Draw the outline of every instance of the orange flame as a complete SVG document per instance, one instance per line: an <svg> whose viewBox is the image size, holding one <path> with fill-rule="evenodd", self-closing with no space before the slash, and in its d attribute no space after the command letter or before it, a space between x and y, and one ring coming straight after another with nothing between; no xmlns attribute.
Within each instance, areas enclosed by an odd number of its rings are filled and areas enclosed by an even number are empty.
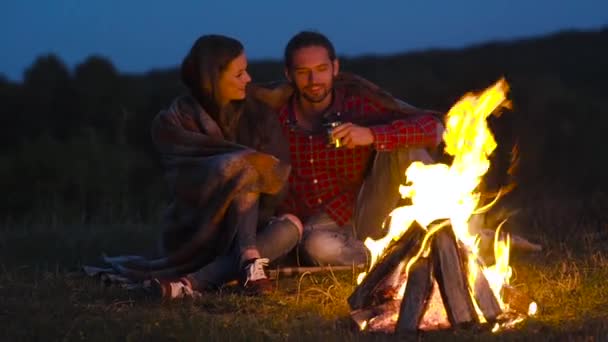
<svg viewBox="0 0 608 342"><path fill-rule="evenodd" d="M487 124L487 118L502 108L511 107L506 97L509 87L504 79L500 79L496 83L479 94L469 93L462 97L450 110L446 116L446 130L443 137L446 146L444 151L454 157L450 166L442 163L426 165L420 162L413 162L405 173L407 181L406 185L401 185L399 190L403 198L411 198L411 205L396 208L390 215L391 219L386 236L378 240L366 239L365 244L372 254L371 267L375 264L391 241L400 238L411 224L415 221L426 227L432 222L439 219L449 219L456 236L469 249L469 282L475 283L475 277L482 275L486 277L496 297L504 309L504 305L500 297L500 290L504 284L508 284L511 273L509 265L509 240L499 241L497 232L494 247L496 264L486 268L478 265L478 236L469 233L469 220L473 214L482 210L478 208L480 194L477 189L483 176L488 170L490 165L489 156L498 145ZM365 278L365 272L359 275L358 284ZM399 293L403 295L405 284L403 284ZM427 237L433 232L429 231Z"/></svg>

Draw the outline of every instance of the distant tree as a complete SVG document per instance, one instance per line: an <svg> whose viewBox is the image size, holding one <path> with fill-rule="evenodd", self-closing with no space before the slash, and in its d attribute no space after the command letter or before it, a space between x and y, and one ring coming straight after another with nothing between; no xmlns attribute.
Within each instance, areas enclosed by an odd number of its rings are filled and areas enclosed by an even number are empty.
<svg viewBox="0 0 608 342"><path fill-rule="evenodd" d="M23 132L26 128L27 121L23 113L22 88L19 84L13 83L1 75L0 76L0 103L2 103L3 109L2 114L0 114L0 150L10 150L15 148L21 141Z"/></svg>
<svg viewBox="0 0 608 342"><path fill-rule="evenodd" d="M23 88L23 115L27 117L27 125L24 135L30 138L39 136L45 132L58 139L65 140L73 133L77 119L77 110L69 70L57 56L50 54L37 58L31 67L25 70Z"/></svg>
<svg viewBox="0 0 608 342"><path fill-rule="evenodd" d="M124 81L129 87L129 108L133 108L133 112L129 117L127 130L128 140L130 144L146 150L151 153L156 154L150 138L150 125L154 117L160 110L168 108L174 98L186 91L185 87L181 84L179 73L175 70L156 70L137 77L125 77Z"/></svg>
<svg viewBox="0 0 608 342"><path fill-rule="evenodd" d="M126 119L126 112L121 106L123 95L123 87L118 73L111 62L105 58L100 56L91 56L75 68L74 82L79 105L82 124L90 127L97 131L102 138L112 142L120 141L124 141L124 123Z"/></svg>

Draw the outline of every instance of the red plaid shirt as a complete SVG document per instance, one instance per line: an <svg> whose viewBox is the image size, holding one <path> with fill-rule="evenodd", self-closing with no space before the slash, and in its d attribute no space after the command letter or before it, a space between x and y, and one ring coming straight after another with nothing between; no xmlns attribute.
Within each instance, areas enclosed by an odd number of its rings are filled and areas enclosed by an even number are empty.
<svg viewBox="0 0 608 342"><path fill-rule="evenodd" d="M314 214L323 211L342 227L352 218L356 197L364 179L364 173L370 163L374 151L389 151L399 147L424 146L435 146L437 142L438 121L430 115L413 116L407 119L395 119L395 114L387 111L381 106L370 99L348 94L336 89L334 101L329 113L335 113L335 118L344 123L349 122L370 128L374 136L374 144L367 146L359 146L353 149L343 148L335 148L329 145L326 131L318 132L305 131L294 124L293 101L291 101L280 110L279 118L289 143L292 171L289 178L289 189L287 197L280 207L280 212L294 214L304 222ZM380 121L385 124L373 124Z"/></svg>

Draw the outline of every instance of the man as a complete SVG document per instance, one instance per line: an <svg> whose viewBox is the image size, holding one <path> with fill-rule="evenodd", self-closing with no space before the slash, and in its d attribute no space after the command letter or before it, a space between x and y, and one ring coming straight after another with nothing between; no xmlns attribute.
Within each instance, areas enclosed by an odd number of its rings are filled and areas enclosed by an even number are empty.
<svg viewBox="0 0 608 342"><path fill-rule="evenodd" d="M279 119L289 143L292 167L287 198L278 212L295 214L304 226L302 245L313 261L322 264L345 265L366 263L367 253L362 241L368 236L377 238L383 235L381 224L399 200L398 186L405 181L403 173L412 160L431 161L424 148L436 147L441 141L443 127L440 120L431 114L394 99L370 83L355 77L339 83L339 63L332 43L321 33L305 31L294 36L286 46L284 55L285 75L294 92L284 103L273 103L279 112ZM328 134L327 125L333 122L339 124ZM328 139L338 143L338 147L328 143Z"/></svg>

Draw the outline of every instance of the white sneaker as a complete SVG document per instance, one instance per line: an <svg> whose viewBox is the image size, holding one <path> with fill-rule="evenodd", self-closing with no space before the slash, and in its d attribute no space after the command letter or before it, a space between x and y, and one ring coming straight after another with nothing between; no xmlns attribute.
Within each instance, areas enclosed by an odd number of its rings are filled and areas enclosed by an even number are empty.
<svg viewBox="0 0 608 342"><path fill-rule="evenodd" d="M257 258L245 266L244 270L245 272L245 279L244 286L246 286L248 282L255 281L262 279L267 279L264 269L264 267L268 266L269 260L268 258Z"/></svg>
<svg viewBox="0 0 608 342"><path fill-rule="evenodd" d="M269 260L268 258L257 258L246 264L243 270L244 273L243 278L243 286L248 294L257 295L269 294L272 290L272 283L265 274L264 267L268 266Z"/></svg>

